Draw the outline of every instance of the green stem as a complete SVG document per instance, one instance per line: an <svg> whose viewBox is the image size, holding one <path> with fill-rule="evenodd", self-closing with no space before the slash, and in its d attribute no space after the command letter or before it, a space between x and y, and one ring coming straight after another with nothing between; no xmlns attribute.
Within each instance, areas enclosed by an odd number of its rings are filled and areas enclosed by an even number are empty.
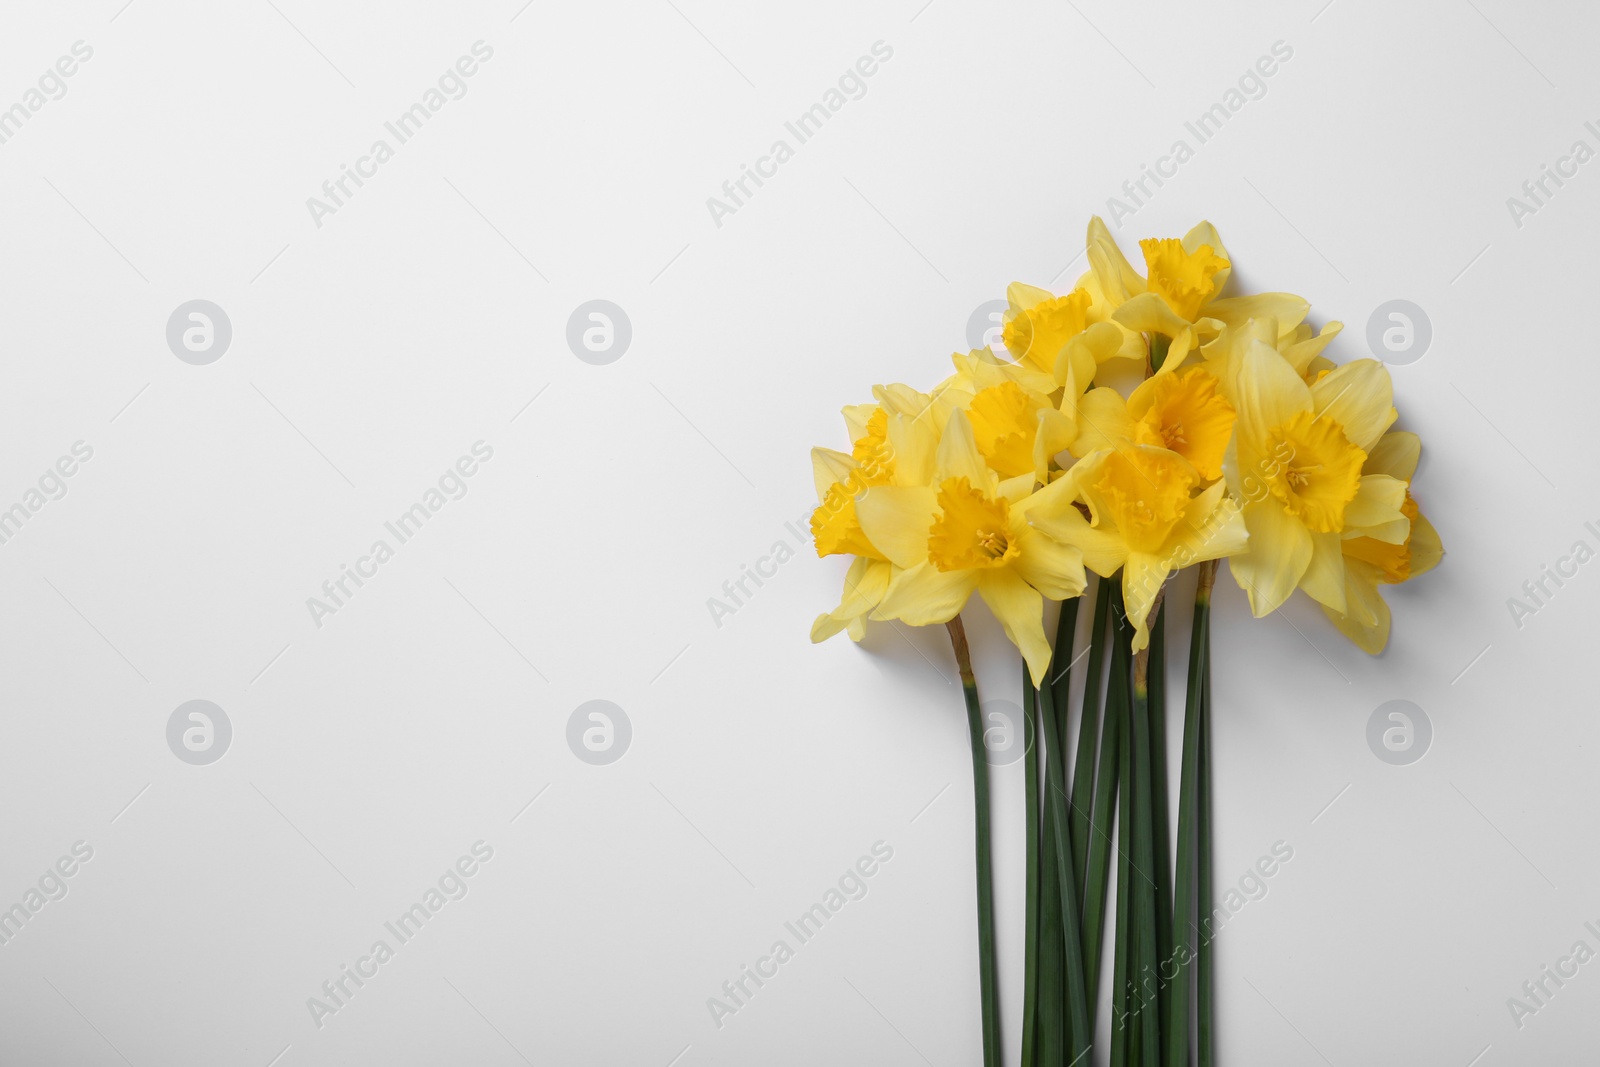
<svg viewBox="0 0 1600 1067"><path fill-rule="evenodd" d="M1185 711L1178 822L1175 892L1175 970L1166 1017L1169 1036L1168 1067L1189 1067L1189 1054L1191 973L1197 932L1195 928L1193 864L1195 845L1203 684L1209 636L1210 577L1215 574L1215 564L1201 564L1193 617Z"/></svg>
<svg viewBox="0 0 1600 1067"><path fill-rule="evenodd" d="M1084 949L1088 1002L1096 1005L1110 880L1111 857L1120 773L1119 749L1126 749L1123 724L1129 699L1128 687L1129 671L1124 653L1127 642L1107 638L1106 622L1113 602L1117 605L1116 616L1121 620L1121 581L1113 579L1102 582L1102 595L1096 613L1099 623L1095 639L1101 649L1090 651L1091 676L1086 684L1085 705L1089 704L1091 686L1096 711L1100 702L1098 659L1103 660L1103 645L1110 640L1112 667L1107 687L1105 721L1099 757L1099 773L1092 799L1092 819L1084 875ZM1091 805L1087 798L1081 803L1075 798L1075 813L1087 813ZM1089 763L1089 775L1080 770L1080 783L1093 774L1093 762ZM1091 719L1086 711L1084 721L1086 725Z"/></svg>
<svg viewBox="0 0 1600 1067"><path fill-rule="evenodd" d="M1133 921L1136 929L1138 972L1137 994L1141 1008L1141 1061L1144 1067L1161 1067L1156 918L1156 887L1152 877L1155 867L1151 811L1153 787L1151 774L1147 669L1149 652L1147 647L1134 655L1133 703L1130 734L1133 744L1133 864L1138 875L1133 881Z"/></svg>
<svg viewBox="0 0 1600 1067"><path fill-rule="evenodd" d="M989 783L982 714L963 624L959 614L947 624L961 677L968 719L973 768L978 929L984 1067L1000 1067L1001 1052L991 864Z"/></svg>
<svg viewBox="0 0 1600 1067"><path fill-rule="evenodd" d="M1060 881L1057 875L1056 838L1051 806L1045 804L1041 824L1039 917L1040 921L1040 957L1038 981L1038 1012L1036 1020L1035 1057L1040 1067L1057 1067L1067 1062L1066 977L1065 939L1060 900ZM1043 785L1046 797L1053 788L1048 760L1045 766Z"/></svg>
<svg viewBox="0 0 1600 1067"><path fill-rule="evenodd" d="M1052 787L1046 791L1054 829L1058 877L1060 884L1060 906L1065 947L1067 1008L1070 1025L1068 1031L1072 1062L1078 1062L1090 1049L1092 1039L1085 985L1078 896L1071 866L1072 844L1064 790ZM1061 738L1052 691L1048 686L1037 693L1045 731L1046 755L1050 775L1058 782L1064 777Z"/></svg>
<svg viewBox="0 0 1600 1067"><path fill-rule="evenodd" d="M1104 657L1110 604L1113 581L1102 579L1097 582L1098 598L1095 605L1085 677L1072 796L1072 833L1074 845L1073 864L1074 874L1086 900L1090 897L1086 876L1088 852L1095 837L1091 835L1091 817L1100 809L1091 805L1095 784L1095 743L1099 729L1104 671ZM1102 752L1100 775L1107 775L1108 769ZM1066 708L1066 701L1058 701L1059 706Z"/></svg>
<svg viewBox="0 0 1600 1067"><path fill-rule="evenodd" d="M1025 972L1021 1067L1036 1067L1035 1035L1038 1005L1038 985L1041 947L1040 940L1039 894L1040 886L1039 855L1040 811L1038 751L1031 742L1036 735L1035 721L1037 717L1033 686L1024 662L1023 709L1026 747L1024 752L1026 857L1025 950Z"/></svg>
<svg viewBox="0 0 1600 1067"><path fill-rule="evenodd" d="M1196 850L1197 885L1196 904L1201 929L1196 968L1196 1024L1199 1067L1215 1067L1214 1023L1214 961L1211 947L1212 889L1212 776L1210 634L1208 621L1201 668L1200 729L1196 808L1197 833ZM1201 580L1208 593L1216 568L1215 562L1201 565Z"/></svg>
<svg viewBox="0 0 1600 1067"><path fill-rule="evenodd" d="M1131 820L1127 815L1131 802L1131 745L1122 745L1118 757L1119 775L1119 809L1123 814L1117 821L1117 884L1113 968L1113 1021L1110 1046L1110 1067L1128 1067L1129 1040L1137 1021L1135 1014L1138 1006L1129 998L1129 968L1134 947L1130 937L1130 885Z"/></svg>
<svg viewBox="0 0 1600 1067"><path fill-rule="evenodd" d="M1172 866L1167 745L1165 649L1164 597L1159 594L1151 612L1148 666L1149 721L1151 741L1152 825L1155 862L1157 958L1164 969L1172 955ZM1161 998L1164 1009L1167 996L1166 986L1162 984Z"/></svg>

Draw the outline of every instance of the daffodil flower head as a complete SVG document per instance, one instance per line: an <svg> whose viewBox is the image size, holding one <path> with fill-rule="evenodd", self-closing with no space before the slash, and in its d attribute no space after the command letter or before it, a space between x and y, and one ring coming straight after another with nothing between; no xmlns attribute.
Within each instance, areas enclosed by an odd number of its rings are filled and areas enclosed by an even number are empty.
<svg viewBox="0 0 1600 1067"><path fill-rule="evenodd" d="M1051 458L1066 447L1071 438L1071 425L1066 416L1051 403L1048 397L1027 389L1012 380L980 390L972 399L968 411L976 445L990 467L1004 479L1028 474L1040 483L1046 481Z"/></svg>
<svg viewBox="0 0 1600 1067"><path fill-rule="evenodd" d="M1195 494L1202 481L1192 464L1170 449L1137 444L1099 451L1076 463L1064 476L1036 494L1040 500L1029 510L1033 526L1082 551L1085 565L1108 579L1121 569L1126 613L1135 630L1132 648L1135 652L1149 645L1149 615L1168 575L1193 563L1236 554L1245 548L1245 528L1238 507L1227 497L1221 481Z"/></svg>
<svg viewBox="0 0 1600 1067"><path fill-rule="evenodd" d="M938 436L929 420L890 412L879 405L862 405L845 409L846 421L855 440L850 455L826 448L812 449L814 476L819 502L810 522L812 535L818 556L840 554L856 556L847 574L840 606L816 619L812 628L812 641L821 641L845 629L857 641L864 637L866 616L877 607L887 589L894 570L889 558L874 545L862 528L857 513L857 496L873 486L924 483L931 471Z"/></svg>
<svg viewBox="0 0 1600 1067"><path fill-rule="evenodd" d="M813 449L814 478L819 492L819 504L813 513L810 526L815 549L819 557L837 554L847 554L885 560L862 534L856 515L854 498L860 492L873 485L889 483L893 479L894 457L887 440L888 413L874 405L849 456L822 447Z"/></svg>
<svg viewBox="0 0 1600 1067"><path fill-rule="evenodd" d="M1195 366L1180 372L1152 377L1140 384L1125 401L1119 392L1106 386L1093 389L1080 404L1080 431L1070 448L1075 455L1082 456L1108 448L1119 449L1134 444L1155 446L1172 451L1189 462L1204 482L1215 481L1221 474L1221 464L1237 418L1232 406L1219 391L1217 379L1203 366Z"/></svg>
<svg viewBox="0 0 1600 1067"><path fill-rule="evenodd" d="M1409 489L1420 455L1420 441L1415 434L1397 431L1385 434L1369 455L1364 468L1365 473L1384 474L1404 481L1407 486L1400 509L1404 520L1403 539L1394 540L1399 524L1392 522L1380 527L1354 527L1346 530L1342 540L1346 609L1341 613L1324 605L1324 611L1337 628L1367 653L1377 655L1386 646L1391 627L1391 613L1379 590L1379 585L1398 584L1433 569L1444 556L1439 534L1420 510Z"/></svg>
<svg viewBox="0 0 1600 1067"><path fill-rule="evenodd" d="M1059 297L1046 290L1014 282L1007 290L1008 306L1004 316L1002 338L1006 348L1020 362L1025 361L1046 372L1053 371L1058 355L1067 342L1082 332L1089 324L1090 294L1081 288Z"/></svg>
<svg viewBox="0 0 1600 1067"><path fill-rule="evenodd" d="M1037 684L1042 684L1052 651L1043 626L1043 597L1061 601L1081 594L1085 581L1081 552L1033 528L1026 519L1036 497L1032 472L1002 480L980 451L967 412L953 412L940 441L931 477L926 484L870 487L857 501L863 531L897 569L872 618L900 620L911 625L943 624L957 616L975 591L983 599L1022 653Z"/></svg>
<svg viewBox="0 0 1600 1067"><path fill-rule="evenodd" d="M1148 289L1161 297L1178 317L1188 322L1194 322L1202 307L1218 294L1231 266L1227 259L1217 254L1211 244L1200 244L1191 251L1178 239L1144 239L1139 243L1146 261Z"/></svg>
<svg viewBox="0 0 1600 1067"><path fill-rule="evenodd" d="M1230 326L1241 325L1252 319L1272 318L1285 331L1292 331L1304 318L1310 306L1303 298L1285 293L1268 293L1229 297L1221 295L1231 275L1231 260L1215 228L1208 222L1200 222L1182 238L1141 241L1149 278L1140 278L1107 235L1100 243L1100 255L1092 258L1102 287L1119 285L1130 294L1115 310L1113 319L1133 333L1168 338L1169 348L1156 373L1166 373L1180 368L1198 346Z"/></svg>
<svg viewBox="0 0 1600 1067"><path fill-rule="evenodd" d="M1395 419L1389 373L1377 360L1359 360L1338 368L1309 386L1274 347L1256 339L1244 347L1223 386L1238 412L1236 431L1222 465L1230 492L1241 506L1250 537L1249 551L1231 560L1230 571L1248 595L1257 618L1276 610L1297 587L1340 615L1346 611L1341 533L1350 526L1382 528L1388 537L1404 536L1404 481L1387 474L1362 472L1369 453Z"/></svg>

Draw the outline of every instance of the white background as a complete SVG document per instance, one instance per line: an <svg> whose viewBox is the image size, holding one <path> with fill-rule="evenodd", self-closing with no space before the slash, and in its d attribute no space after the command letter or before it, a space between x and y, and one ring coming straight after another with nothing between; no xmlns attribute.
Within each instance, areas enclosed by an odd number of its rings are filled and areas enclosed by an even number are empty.
<svg viewBox="0 0 1600 1067"><path fill-rule="evenodd" d="M1432 349L1394 374L1402 424L1426 442L1416 493L1450 553L1439 570L1397 591L1390 649L1375 660L1349 646L1304 598L1260 622L1224 574L1214 616L1218 895L1281 839L1295 855L1218 938L1219 1045L1228 1064L1579 1064L1594 1055L1600 962L1589 964L1519 1030L1505 1002L1600 922L1592 655L1600 564L1586 566L1519 628L1506 603L1600 521L1594 425L1597 162L1516 227L1505 202L1600 119L1593 9L1575 2L1017 3L739 4L708 0L610 4L99 1L6 4L0 38L0 107L10 106L80 39L94 55L1 149L0 508L12 505L79 439L95 454L0 550L2 906L11 906L79 839L95 854L0 953L0 1062L47 1064L974 1064L979 1055L969 768L961 700L944 632L879 627L864 645L806 642L811 617L836 601L843 563L799 555L718 628L706 605L813 505L808 448L847 442L837 411L883 381L936 382L975 308L1015 280L1070 289L1086 222L1280 40L1293 58L1116 233L1124 244L1214 221L1246 286L1296 291L1348 327L1331 354L1359 359L1371 310L1404 297L1432 318ZM895 849L870 886L719 1030L705 1005L879 839ZM319 1029L306 1004L480 838L495 852L454 900ZM494 458L335 615L315 625L305 604L480 439ZM320 228L305 204L480 39L494 58ZM880 40L894 57L735 214L714 223L705 203ZM1014 1056L1021 1004L1021 769L995 772L1006 1038ZM1414 700L1433 721L1433 748L1414 766L1387 766L1366 747L1367 718L1389 699ZM227 310L234 341L209 367L179 362L164 339L172 309L200 297ZM634 740L619 763L590 767L567 748L567 717L591 698L625 708ZM235 735L220 762L190 767L165 742L172 710L199 697L225 708ZM567 316L591 298L624 307L634 339L616 363L590 366L567 348ZM979 607L968 618L986 698L1019 699L1016 655Z"/></svg>

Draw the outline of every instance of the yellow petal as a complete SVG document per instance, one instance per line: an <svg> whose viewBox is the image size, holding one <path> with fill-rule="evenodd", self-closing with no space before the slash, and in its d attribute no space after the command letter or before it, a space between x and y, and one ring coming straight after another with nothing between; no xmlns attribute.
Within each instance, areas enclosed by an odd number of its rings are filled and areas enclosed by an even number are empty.
<svg viewBox="0 0 1600 1067"><path fill-rule="evenodd" d="M866 434L868 425L871 419L881 408L876 404L847 405L842 411L847 427L851 441L856 441Z"/></svg>
<svg viewBox="0 0 1600 1067"><path fill-rule="evenodd" d="M819 502L823 502L834 484L846 481L857 465L855 461L850 455L831 449L815 446L811 451L813 466L814 482Z"/></svg>
<svg viewBox="0 0 1600 1067"><path fill-rule="evenodd" d="M1311 337L1311 326L1302 323L1296 330L1296 339L1280 347L1285 357L1302 377L1307 377L1309 369L1322 353L1329 343L1337 337L1342 330L1343 324L1336 321L1330 321L1324 325L1320 333ZM1302 331L1306 334L1303 339L1299 339Z"/></svg>
<svg viewBox="0 0 1600 1067"><path fill-rule="evenodd" d="M1312 550L1311 534L1301 522L1289 515L1272 499L1259 504L1245 506L1243 513L1249 536L1249 551L1230 558L1230 567L1236 581L1249 596L1253 615L1259 618L1271 613L1283 604L1298 586L1311 560Z"/></svg>
<svg viewBox="0 0 1600 1067"><path fill-rule="evenodd" d="M977 587L979 594L1002 625L1008 637L1018 647L1027 663L1035 686L1042 686L1046 678L1051 654L1051 648L1043 627L1043 596L1009 568L983 573Z"/></svg>
<svg viewBox="0 0 1600 1067"><path fill-rule="evenodd" d="M811 639L814 643L822 641L861 620L878 605L889 585L892 569L888 563L859 557L853 562L846 575L843 594L839 606L831 612L818 616L811 629Z"/></svg>
<svg viewBox="0 0 1600 1067"><path fill-rule="evenodd" d="M929 533L935 519L937 507L935 489L924 486L878 486L868 490L855 501L856 515L862 531L871 543L891 561L903 569L915 566L927 560Z"/></svg>
<svg viewBox="0 0 1600 1067"><path fill-rule="evenodd" d="M1419 462L1421 449L1420 438L1414 433L1403 431L1392 431L1385 434L1369 452L1367 461L1363 469L1367 474L1383 474L1408 482L1412 480Z"/></svg>
<svg viewBox="0 0 1600 1067"><path fill-rule="evenodd" d="M1130 555L1123 569L1123 595L1126 614L1134 629L1131 651L1138 652L1149 645L1149 615L1153 604L1171 570L1170 559L1141 552Z"/></svg>
<svg viewBox="0 0 1600 1067"><path fill-rule="evenodd" d="M1319 380L1311 389L1315 409L1320 417L1331 418L1343 428L1346 437L1359 448L1370 452L1398 415L1392 405L1392 382L1387 368L1376 360L1363 358L1341 366Z"/></svg>
<svg viewBox="0 0 1600 1067"><path fill-rule="evenodd" d="M875 619L898 619L914 626L944 624L960 613L976 586L978 575L976 571L940 571L929 562L896 573L891 581L884 597L871 617Z"/></svg>
<svg viewBox="0 0 1600 1067"><path fill-rule="evenodd" d="M1252 319L1276 319L1280 334L1287 333L1302 321L1309 310L1309 302L1298 296L1286 293L1262 293L1214 300L1205 306L1205 314L1230 326L1239 326Z"/></svg>
<svg viewBox="0 0 1600 1067"><path fill-rule="evenodd" d="M1292 421L1298 413L1312 410L1312 392L1276 350L1264 342L1253 340L1242 348L1237 362L1232 401L1236 409L1241 442L1247 441L1258 449L1264 444L1263 436L1267 431Z"/></svg>
<svg viewBox="0 0 1600 1067"><path fill-rule="evenodd" d="M1440 537L1431 522L1419 512L1412 522L1408 546L1410 552L1409 577L1415 577L1432 569L1441 561L1444 554Z"/></svg>
<svg viewBox="0 0 1600 1067"><path fill-rule="evenodd" d="M1313 533L1311 559L1299 587L1328 609L1342 613L1346 610L1345 563L1340 535L1336 533Z"/></svg>
<svg viewBox="0 0 1600 1067"><path fill-rule="evenodd" d="M1179 523L1163 550L1173 569L1180 569L1193 563L1235 556L1248 548L1248 530L1242 513L1236 502L1226 494L1224 483L1218 482L1209 487L1190 503L1183 521Z"/></svg>
<svg viewBox="0 0 1600 1067"><path fill-rule="evenodd" d="M1347 561L1346 588L1348 611L1343 614L1324 608L1325 613L1338 629L1362 650L1373 655L1379 654L1386 645L1390 632L1391 612L1379 593L1375 569L1361 560Z"/></svg>
<svg viewBox="0 0 1600 1067"><path fill-rule="evenodd" d="M1190 321L1177 315L1162 296L1150 291L1133 297L1118 307L1113 317L1114 321L1132 331L1139 333L1155 333L1174 338L1190 325Z"/></svg>
<svg viewBox="0 0 1600 1067"><path fill-rule="evenodd" d="M1055 294L1049 290L1019 282L1014 282L1008 286L1006 295L1011 311L1018 312L1027 310L1041 303L1055 299Z"/></svg>
<svg viewBox="0 0 1600 1067"><path fill-rule="evenodd" d="M965 477L974 489L988 494L997 480L977 446L971 422L964 411L956 411L950 415L938 447L936 458L936 480L941 482Z"/></svg>
<svg viewBox="0 0 1600 1067"><path fill-rule="evenodd" d="M1096 284L1108 303L1114 308L1132 296L1145 291L1145 279L1137 273L1123 254L1104 222L1099 216L1093 216L1089 224L1086 239L1087 255Z"/></svg>
<svg viewBox="0 0 1600 1067"><path fill-rule="evenodd" d="M1077 548L1051 537L1024 521L1017 522L1013 528L1021 551L1011 568L1022 578L1052 600L1062 601L1078 596L1083 592L1086 582L1082 552Z"/></svg>
<svg viewBox="0 0 1600 1067"><path fill-rule="evenodd" d="M1126 544L1115 531L1099 529L1093 526L1074 508L1053 513L1040 508L1030 521L1038 530L1057 540L1074 546L1079 550L1084 566L1102 577L1109 577L1122 567L1128 556Z"/></svg>
<svg viewBox="0 0 1600 1067"><path fill-rule="evenodd" d="M1120 447L1132 441L1136 431L1134 419L1130 416L1127 403L1115 389L1100 387L1089 391L1079 401L1077 406L1078 435L1069 448L1074 456L1082 457L1098 451Z"/></svg>
<svg viewBox="0 0 1600 1067"><path fill-rule="evenodd" d="M891 417L887 423L887 444L893 459L892 479L899 485L926 485L933 481L937 448L940 437L938 425L928 418Z"/></svg>
<svg viewBox="0 0 1600 1067"><path fill-rule="evenodd" d="M1362 476L1356 495L1345 507L1344 520L1347 527L1364 529L1367 536L1375 536L1373 529L1387 534L1379 539L1401 544L1408 530L1406 526L1399 528L1400 538L1391 536L1396 529L1395 522L1403 518L1402 509L1406 494L1406 482L1383 474L1367 474Z"/></svg>

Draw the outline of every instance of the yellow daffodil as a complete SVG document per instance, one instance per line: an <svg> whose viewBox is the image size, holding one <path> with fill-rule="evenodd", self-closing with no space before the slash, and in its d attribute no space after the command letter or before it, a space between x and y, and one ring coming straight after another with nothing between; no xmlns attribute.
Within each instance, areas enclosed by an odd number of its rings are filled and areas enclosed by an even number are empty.
<svg viewBox="0 0 1600 1067"><path fill-rule="evenodd" d="M1023 655L1037 685L1043 682L1052 650L1043 627L1043 596L1059 601L1081 594L1085 579L1080 552L1030 527L1026 519L1036 496L1032 472L1002 481L980 451L971 421L966 412L953 412L939 442L931 478L922 485L903 484L871 486L856 502L864 535L898 568L872 618L897 618L911 625L943 624L957 616L975 591L985 601Z"/></svg>
<svg viewBox="0 0 1600 1067"><path fill-rule="evenodd" d="M1359 647L1375 656L1386 646L1391 626L1391 613L1378 588L1382 584L1399 584L1434 568L1444 553L1438 532L1422 514L1409 490L1420 455L1420 441L1415 434L1397 431L1385 434L1369 455L1363 469L1364 473L1388 475L1408 484L1401 510L1406 521L1405 539L1396 544L1392 539L1393 532L1357 527L1346 530L1341 541L1347 607L1343 614L1325 606L1324 611L1338 628Z"/></svg>
<svg viewBox="0 0 1600 1067"><path fill-rule="evenodd" d="M1053 372L1058 355L1067 342L1085 330L1089 324L1090 295L1081 288L1059 297L1045 289L1014 282L1007 290L1008 307L1003 317L1002 338L1006 348L1015 359L1030 364L1043 372Z"/></svg>
<svg viewBox="0 0 1600 1067"><path fill-rule="evenodd" d="M1122 569L1125 610L1135 630L1132 651L1144 649L1149 643L1149 614L1165 581L1172 572L1196 562L1234 555L1246 547L1245 526L1236 504L1227 497L1221 481L1194 495L1202 481L1192 464L1174 451L1150 445L1136 444L1097 452L1074 465L1065 475L1037 494L1038 500L1030 510L1030 522L1039 530L1082 551L1085 566L1106 578ZM1087 517L1079 507L1080 500L1087 508Z"/></svg>
<svg viewBox="0 0 1600 1067"><path fill-rule="evenodd" d="M1231 274L1231 261L1213 225L1202 221L1181 239L1141 240L1147 274L1141 277L1128 262L1102 224L1090 228L1091 261L1097 290L1122 294L1113 314L1115 321L1134 333L1166 338L1171 345L1157 372L1177 370L1201 340L1217 335L1225 326L1242 324L1253 318L1273 318L1285 332L1295 329L1310 308L1305 299L1286 293L1268 293L1224 298L1221 294Z"/></svg>
<svg viewBox="0 0 1600 1067"><path fill-rule="evenodd" d="M875 485L923 484L930 474L937 437L930 420L890 412L880 405L859 405L844 411L855 442L850 455L826 448L812 449L814 480L819 501L810 524L818 557L844 553L856 557L847 573L841 603L834 611L818 616L812 627L812 641L822 641L846 628L856 641L864 636L866 615L877 606L888 586L893 570L887 556L878 550L862 530L856 511L856 497Z"/></svg>
<svg viewBox="0 0 1600 1067"><path fill-rule="evenodd" d="M1013 283L1007 290L1008 308L1004 314L1003 341L1009 353L1020 363L1027 363L1047 373L1054 371L1064 346L1096 324L1110 322L1116 306L1098 286L1091 271L1083 277L1072 292L1059 297L1047 290L1021 283ZM1144 358L1144 347L1139 335L1118 327L1116 349L1100 357L1102 361L1117 356L1138 359Z"/></svg>
<svg viewBox="0 0 1600 1067"><path fill-rule="evenodd" d="M1109 448L1117 449L1133 444L1158 446L1175 452L1190 463L1207 484L1220 477L1222 460L1233 431L1235 415L1232 405L1219 393L1217 381L1205 367L1196 366L1179 372L1151 377L1139 385L1125 401L1117 390L1103 386L1090 391L1079 404L1080 430L1070 449L1078 457Z"/></svg>
<svg viewBox="0 0 1600 1067"><path fill-rule="evenodd" d="M1202 348L1204 364L1220 381L1232 381L1237 375L1237 364L1243 350L1253 341L1261 341L1274 347L1308 385L1313 384L1324 374L1332 370L1336 365L1322 354L1327 347L1342 331L1342 323L1335 321L1325 324L1319 332L1308 323L1301 323L1281 333L1275 318L1255 318L1243 323L1229 325Z"/></svg>
<svg viewBox="0 0 1600 1067"><path fill-rule="evenodd" d="M1363 359L1340 367L1309 386L1277 350L1255 339L1242 347L1221 388L1237 411L1236 431L1222 465L1229 491L1241 506L1250 538L1248 551L1229 562L1236 580L1248 595L1257 618L1276 610L1297 587L1340 614L1346 611L1341 534L1349 526L1373 527L1395 538L1406 483L1385 473L1362 473L1368 454L1395 419L1390 378L1382 363Z"/></svg>

